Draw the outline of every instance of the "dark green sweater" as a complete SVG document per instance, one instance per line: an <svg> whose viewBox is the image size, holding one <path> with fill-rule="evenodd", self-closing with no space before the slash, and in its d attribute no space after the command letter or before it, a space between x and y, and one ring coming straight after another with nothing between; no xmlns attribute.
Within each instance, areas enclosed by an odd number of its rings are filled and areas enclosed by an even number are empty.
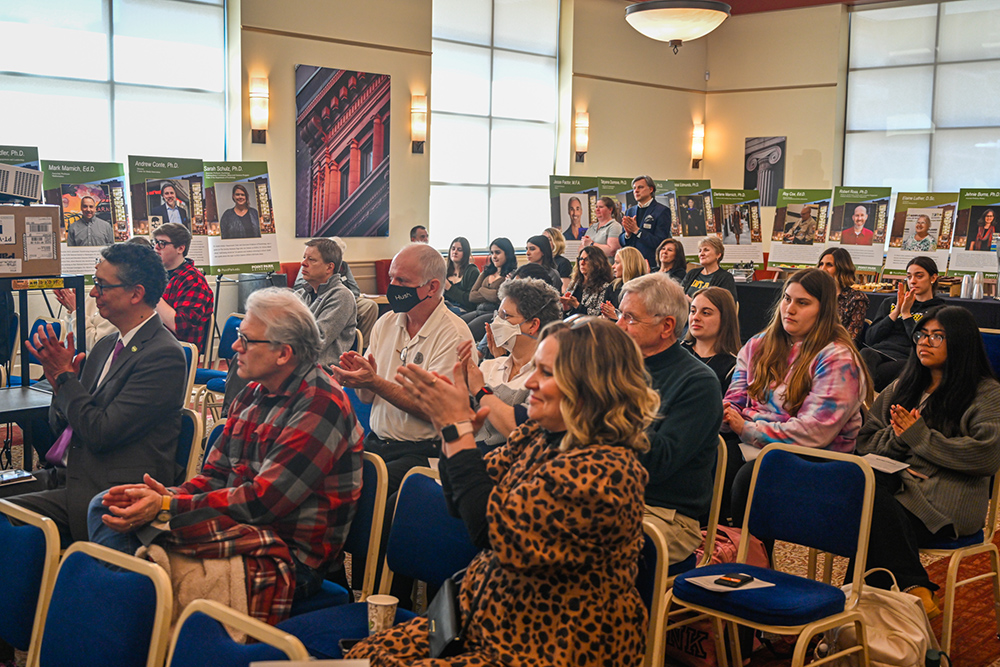
<svg viewBox="0 0 1000 667"><path fill-rule="evenodd" d="M723 415L719 381L711 369L682 348L679 342L668 349L645 359L645 365L652 378L651 387L661 395L659 418L647 430L651 447L648 453L639 456L649 474L644 501L649 505L673 509L688 517L699 518L708 513L712 498L718 437Z"/></svg>

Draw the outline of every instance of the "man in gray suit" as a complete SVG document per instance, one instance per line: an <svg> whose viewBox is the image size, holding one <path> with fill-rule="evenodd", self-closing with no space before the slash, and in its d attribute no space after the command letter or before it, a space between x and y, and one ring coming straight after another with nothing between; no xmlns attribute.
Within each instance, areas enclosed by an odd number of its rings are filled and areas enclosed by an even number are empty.
<svg viewBox="0 0 1000 667"><path fill-rule="evenodd" d="M0 489L0 497L13 496L10 501L52 518L58 526L64 541L87 540L87 506L95 494L117 484L141 483L147 471L161 479L174 480L177 469L175 458L186 373L186 360L178 341L164 326L154 309L166 285L166 273L153 250L133 244L116 244L103 248L91 291L101 315L119 330L99 340L87 357L74 351L72 333L63 346L49 326L29 343L29 348L39 359L54 392L48 419L57 439L45 456L54 467L36 472L34 481Z"/></svg>

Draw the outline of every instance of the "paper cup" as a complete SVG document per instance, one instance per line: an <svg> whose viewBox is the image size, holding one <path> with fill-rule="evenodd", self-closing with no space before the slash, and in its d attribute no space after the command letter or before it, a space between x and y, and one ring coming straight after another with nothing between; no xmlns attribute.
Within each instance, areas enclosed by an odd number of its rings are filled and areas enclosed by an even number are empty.
<svg viewBox="0 0 1000 667"><path fill-rule="evenodd" d="M390 595L372 595L367 598L368 610L368 620L369 636L376 634L393 626L398 599Z"/></svg>

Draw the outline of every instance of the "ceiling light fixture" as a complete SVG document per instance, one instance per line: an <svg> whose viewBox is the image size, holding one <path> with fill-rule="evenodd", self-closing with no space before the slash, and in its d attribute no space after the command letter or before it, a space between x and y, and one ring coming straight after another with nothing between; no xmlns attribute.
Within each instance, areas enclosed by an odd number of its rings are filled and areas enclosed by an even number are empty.
<svg viewBox="0 0 1000 667"><path fill-rule="evenodd" d="M669 43L676 55L682 43L703 37L718 27L730 14L731 6L725 3L713 0L649 0L630 5L626 9L626 19L633 28L647 37Z"/></svg>

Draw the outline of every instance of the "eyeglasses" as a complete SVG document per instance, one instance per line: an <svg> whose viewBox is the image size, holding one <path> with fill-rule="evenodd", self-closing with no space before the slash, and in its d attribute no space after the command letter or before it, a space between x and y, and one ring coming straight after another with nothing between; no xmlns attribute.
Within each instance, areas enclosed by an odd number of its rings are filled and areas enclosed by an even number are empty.
<svg viewBox="0 0 1000 667"><path fill-rule="evenodd" d="M275 345L279 345L280 343L270 340L250 339L242 333L238 326L236 330L237 337L241 345L244 349L248 349L249 344L258 343L265 343Z"/></svg>
<svg viewBox="0 0 1000 667"><path fill-rule="evenodd" d="M915 345L919 345L922 341L926 341L929 346L935 348L939 347L945 339L944 335L936 332L934 333L927 333L923 331L918 331L913 334L912 339Z"/></svg>
<svg viewBox="0 0 1000 667"><path fill-rule="evenodd" d="M124 283L120 284L105 284L101 282L95 277L94 280L94 286L102 297L104 294L105 290L109 289L125 287L132 287L133 285Z"/></svg>
<svg viewBox="0 0 1000 667"><path fill-rule="evenodd" d="M399 352L399 356L401 363L405 365L407 362L407 356L409 348L419 341L419 338L414 338L402 348ZM419 361L415 363L419 363Z"/></svg>
<svg viewBox="0 0 1000 667"><path fill-rule="evenodd" d="M153 241L154 247L161 249L169 245L175 245L170 241L158 239Z"/></svg>
<svg viewBox="0 0 1000 667"><path fill-rule="evenodd" d="M653 324L660 320L664 319L668 316L654 315L650 320L645 320L636 316L632 313L624 312L616 310L615 312L618 316L619 320L624 320L625 323L629 325L642 324Z"/></svg>

